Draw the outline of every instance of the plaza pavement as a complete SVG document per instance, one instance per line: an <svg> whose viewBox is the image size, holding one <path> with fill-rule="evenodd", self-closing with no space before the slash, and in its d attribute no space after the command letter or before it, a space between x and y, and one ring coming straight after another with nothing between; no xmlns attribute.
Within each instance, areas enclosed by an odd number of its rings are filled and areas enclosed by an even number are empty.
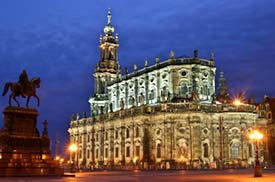
<svg viewBox="0 0 275 182"><path fill-rule="evenodd" d="M263 170L263 177L254 178L252 169L239 170L228 169L230 170L193 171L136 171L111 171L89 172L80 172L76 173L76 177L1 177L0 182L275 182L275 170Z"/></svg>

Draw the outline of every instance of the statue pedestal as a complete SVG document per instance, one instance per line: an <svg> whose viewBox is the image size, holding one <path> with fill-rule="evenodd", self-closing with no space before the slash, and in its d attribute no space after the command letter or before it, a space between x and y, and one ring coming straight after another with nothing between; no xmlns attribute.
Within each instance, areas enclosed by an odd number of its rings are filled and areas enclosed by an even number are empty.
<svg viewBox="0 0 275 182"><path fill-rule="evenodd" d="M49 146L50 141L46 131L42 136L39 135L39 131L36 127L38 111L34 109L29 109L17 107L8 107L3 110L4 118L4 126L0 132L0 176L26 176L30 175L34 176L47 175L63 175L63 169L60 169L57 161L52 160L51 153Z"/></svg>

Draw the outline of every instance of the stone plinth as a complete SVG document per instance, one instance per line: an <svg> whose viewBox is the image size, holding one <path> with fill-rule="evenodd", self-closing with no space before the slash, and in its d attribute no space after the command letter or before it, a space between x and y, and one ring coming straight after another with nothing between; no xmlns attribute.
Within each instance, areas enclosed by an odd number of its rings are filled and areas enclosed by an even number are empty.
<svg viewBox="0 0 275 182"><path fill-rule="evenodd" d="M46 125L42 136L39 135L39 132L36 126L38 113L36 109L28 109L16 107L8 107L3 110L4 116L4 126L0 132L0 176L15 176L38 175L63 175L63 170L59 168L57 161L52 160L51 153L49 146L50 141L48 135Z"/></svg>
<svg viewBox="0 0 275 182"><path fill-rule="evenodd" d="M4 127L2 131L3 133L7 133L11 135L21 136L38 137L39 133L36 127L37 117L39 115L37 110L33 109L28 109L17 107L8 107L3 110L4 117Z"/></svg>

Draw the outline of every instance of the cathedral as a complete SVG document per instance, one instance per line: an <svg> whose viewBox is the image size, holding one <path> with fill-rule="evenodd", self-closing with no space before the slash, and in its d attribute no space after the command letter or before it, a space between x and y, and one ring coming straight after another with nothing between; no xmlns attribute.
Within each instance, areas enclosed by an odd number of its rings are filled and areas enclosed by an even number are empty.
<svg viewBox="0 0 275 182"><path fill-rule="evenodd" d="M78 167L113 168L121 168L125 167L166 169L183 168L211 168L248 167L254 165L255 157L255 146L253 141L249 140L248 135L255 127L264 133L266 128L266 118L259 118L255 105L246 103L241 95L238 102L234 102L229 96L223 71L221 72L216 92L215 87L216 71L214 53L210 53L209 59L200 58L197 50L194 51L193 56L181 56L177 57L172 50L168 60L163 60L156 56L154 65L149 65L146 58L143 69L134 64L132 73L126 68L122 71L118 58L119 39L111 22L111 13L109 9L107 17L107 24L104 29L104 36L100 36L99 46L100 52L100 58L93 74L94 80L94 94L89 98L90 108L90 118L84 113L82 117L78 114L72 115L69 128L70 142L77 145L77 151L70 155ZM262 141L259 148L260 161L264 163L267 159L266 143Z"/></svg>

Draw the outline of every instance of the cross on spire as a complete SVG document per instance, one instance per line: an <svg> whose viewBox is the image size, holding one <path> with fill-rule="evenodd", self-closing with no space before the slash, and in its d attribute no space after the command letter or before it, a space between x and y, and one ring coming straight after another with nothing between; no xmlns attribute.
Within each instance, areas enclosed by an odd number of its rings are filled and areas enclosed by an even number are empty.
<svg viewBox="0 0 275 182"><path fill-rule="evenodd" d="M107 25L111 24L111 9L109 7L108 11L107 20Z"/></svg>

